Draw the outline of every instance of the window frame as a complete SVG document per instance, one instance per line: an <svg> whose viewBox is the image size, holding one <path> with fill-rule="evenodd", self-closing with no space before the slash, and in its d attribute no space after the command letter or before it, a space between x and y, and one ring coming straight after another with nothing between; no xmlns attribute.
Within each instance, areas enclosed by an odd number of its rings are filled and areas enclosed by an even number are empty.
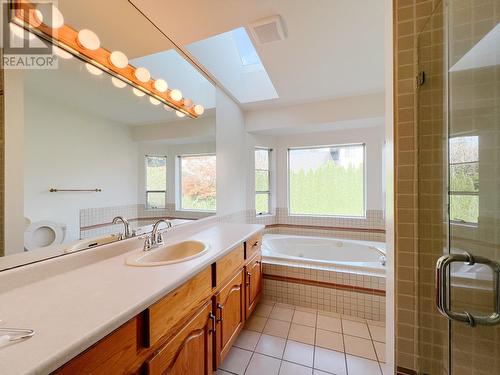
<svg viewBox="0 0 500 375"><path fill-rule="evenodd" d="M366 142L360 142L358 143L330 144L308 146L288 147L287 150L287 195L288 215L298 217L324 217L362 219L366 219L367 205L367 188L366 157ZM352 215L324 214L291 213L291 190L290 167L290 152L297 150L305 150L327 148L354 147L357 147L362 145L363 151L363 214L358 216Z"/></svg>
<svg viewBox="0 0 500 375"><path fill-rule="evenodd" d="M467 227L478 227L479 221L479 217L477 218L478 222L470 222L463 220L456 220L451 217L451 196L477 196L479 202L479 194L480 190L479 185L477 191L456 191L452 190L451 177L451 172L452 166L464 165L468 164L471 165L476 164L478 167L478 174L479 172L479 134L462 134L449 137L448 142L448 214L449 220L451 225L457 225ZM477 160L473 161L462 162L452 163L450 155L451 155L451 148L450 143L451 139L456 138L462 138L465 137L477 137L478 141L478 153Z"/></svg>
<svg viewBox="0 0 500 375"><path fill-rule="evenodd" d="M216 157L216 152L211 153L209 152L207 153L196 153L177 155L178 169L177 187L178 191L177 202L177 206L179 211L195 212L201 212L216 213L217 209L211 210L196 209L184 208L182 205L183 192L182 187L182 158L191 157L213 156Z"/></svg>
<svg viewBox="0 0 500 375"><path fill-rule="evenodd" d="M258 146L254 148L254 156L256 151L267 151L268 157L268 169L257 169L255 159L254 160L254 181L255 179L257 171L267 171L268 175L268 190L257 190L254 185L254 190L255 206L256 216L270 215L272 210L271 209L272 204L271 199L272 198L271 191L272 191L271 186L271 152L274 150L271 148ZM266 212L257 212L256 205L257 199L257 195L268 195L268 208Z"/></svg>
<svg viewBox="0 0 500 375"><path fill-rule="evenodd" d="M167 209L167 197L168 175L168 159L166 155L153 155L147 154L144 156L145 186L145 206L146 210L150 210ZM161 158L165 159L165 181L166 181L164 190L148 190L148 173L147 171L148 167L147 158ZM154 207L149 205L148 197L149 193L164 193L165 197L165 207Z"/></svg>

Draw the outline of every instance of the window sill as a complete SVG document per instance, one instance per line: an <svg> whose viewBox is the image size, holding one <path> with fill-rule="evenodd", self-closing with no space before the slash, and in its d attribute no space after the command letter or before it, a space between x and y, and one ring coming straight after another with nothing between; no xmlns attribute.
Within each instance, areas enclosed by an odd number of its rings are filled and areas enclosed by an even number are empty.
<svg viewBox="0 0 500 375"><path fill-rule="evenodd" d="M341 219L351 219L366 220L367 216L366 215L362 216L353 216L333 215L326 215L306 214L294 214L288 213L288 216L292 217L305 218L320 218Z"/></svg>

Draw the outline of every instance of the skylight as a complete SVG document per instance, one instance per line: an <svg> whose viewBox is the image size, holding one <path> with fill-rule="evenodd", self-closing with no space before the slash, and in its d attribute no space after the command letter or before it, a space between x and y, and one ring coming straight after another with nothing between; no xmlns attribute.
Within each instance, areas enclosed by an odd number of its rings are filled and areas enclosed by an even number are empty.
<svg viewBox="0 0 500 375"><path fill-rule="evenodd" d="M278 95L261 60L244 27L240 27L224 33L213 36L209 38L192 43L186 46L191 55L202 65L241 103L249 103L278 98Z"/></svg>
<svg viewBox="0 0 500 375"><path fill-rule="evenodd" d="M243 27L241 27L231 31L236 43L241 60L243 66L254 65L262 65L259 57L247 33Z"/></svg>

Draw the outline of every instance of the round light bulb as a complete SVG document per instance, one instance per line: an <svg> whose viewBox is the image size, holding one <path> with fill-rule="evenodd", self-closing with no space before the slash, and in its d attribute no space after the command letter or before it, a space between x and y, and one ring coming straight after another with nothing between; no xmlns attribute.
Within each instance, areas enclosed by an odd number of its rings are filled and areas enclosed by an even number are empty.
<svg viewBox="0 0 500 375"><path fill-rule="evenodd" d="M116 67L122 69L128 66L128 60L127 56L122 52L120 51L113 51L110 55L109 59L110 59L111 64L112 64Z"/></svg>
<svg viewBox="0 0 500 375"><path fill-rule="evenodd" d="M155 106L160 104L161 103L160 100L159 100L155 98L150 96L149 99L149 100L151 103L151 104L155 105Z"/></svg>
<svg viewBox="0 0 500 375"><path fill-rule="evenodd" d="M204 111L204 107L203 106L198 104L194 106L194 110L195 114L197 114L199 116L203 115Z"/></svg>
<svg viewBox="0 0 500 375"><path fill-rule="evenodd" d="M189 98L185 98L183 102L184 107L189 108L191 108L193 105L193 101L190 99Z"/></svg>
<svg viewBox="0 0 500 375"><path fill-rule="evenodd" d="M151 78L150 72L147 69L143 67L140 67L135 70L134 74L137 79L142 82L145 83L149 82L149 81Z"/></svg>
<svg viewBox="0 0 500 375"><path fill-rule="evenodd" d="M63 59L68 60L73 58L73 55L70 53L57 46L53 46L53 53L57 55L59 57Z"/></svg>
<svg viewBox="0 0 500 375"><path fill-rule="evenodd" d="M118 88L123 88L127 86L127 84L123 81L115 77L112 77L111 80L113 85Z"/></svg>
<svg viewBox="0 0 500 375"><path fill-rule="evenodd" d="M33 13L35 17L34 18L34 24L37 28L38 27L43 23L44 18L43 14L39 9L35 9Z"/></svg>
<svg viewBox="0 0 500 375"><path fill-rule="evenodd" d="M173 89L169 94L172 99L176 101L180 101L182 98L182 93L181 91L177 89Z"/></svg>
<svg viewBox="0 0 500 375"><path fill-rule="evenodd" d="M53 29L57 29L61 28L64 24L64 18L62 14L57 7L52 4L48 3L39 3L36 7L35 13L37 17L42 22L49 27Z"/></svg>
<svg viewBox="0 0 500 375"><path fill-rule="evenodd" d="M96 76L103 74L103 71L97 67L91 64L87 63L85 63L87 71L93 75L97 75Z"/></svg>
<svg viewBox="0 0 500 375"><path fill-rule="evenodd" d="M166 111L170 112L174 111L172 110L174 109L169 106L165 104L163 106Z"/></svg>
<svg viewBox="0 0 500 375"><path fill-rule="evenodd" d="M9 26L10 30L10 33L14 35L17 38L22 39L26 39L26 37L30 40L34 40L36 36L32 33L26 30L18 25L13 23L14 22L10 22Z"/></svg>
<svg viewBox="0 0 500 375"><path fill-rule="evenodd" d="M176 110L176 115L180 118L182 118L186 116L183 112L177 111Z"/></svg>
<svg viewBox="0 0 500 375"><path fill-rule="evenodd" d="M168 85L166 81L162 79L157 79L154 83L154 88L158 91L163 93L163 92L167 91L168 87Z"/></svg>
<svg viewBox="0 0 500 375"><path fill-rule="evenodd" d="M77 41L80 46L84 48L90 50L94 50L92 51L99 49L100 45L100 41L98 37L93 31L87 29L83 29L78 32L78 34Z"/></svg>
<svg viewBox="0 0 500 375"><path fill-rule="evenodd" d="M141 97L142 97L146 94L144 92L136 88L133 88L133 92L136 96Z"/></svg>

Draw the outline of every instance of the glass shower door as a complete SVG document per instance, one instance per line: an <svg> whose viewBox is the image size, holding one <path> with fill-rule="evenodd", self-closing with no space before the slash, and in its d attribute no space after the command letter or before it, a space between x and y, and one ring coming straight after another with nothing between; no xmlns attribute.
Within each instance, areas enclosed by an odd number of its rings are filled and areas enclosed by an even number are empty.
<svg viewBox="0 0 500 375"><path fill-rule="evenodd" d="M419 268L418 345L420 372L426 374L482 374L487 375L500 374L500 299L499 295L500 245L500 0L450 0L438 5L418 37L418 93L417 97L418 161L418 255Z"/></svg>
<svg viewBox="0 0 500 375"><path fill-rule="evenodd" d="M450 263L448 283L449 301L445 301L452 311L460 314L450 321L450 368L452 374L500 374L500 316L496 315L500 307L499 293L500 249L500 0L471 1L453 0L448 3L446 13L447 19L448 133L448 190L449 252L452 256L465 257L466 262L462 261Z"/></svg>

